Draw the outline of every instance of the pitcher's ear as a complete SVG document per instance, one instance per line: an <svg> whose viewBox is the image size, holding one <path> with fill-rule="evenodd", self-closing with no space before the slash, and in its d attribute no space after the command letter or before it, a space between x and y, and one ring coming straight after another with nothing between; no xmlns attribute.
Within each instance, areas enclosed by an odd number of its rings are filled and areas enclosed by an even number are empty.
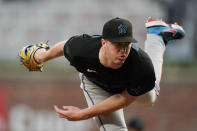
<svg viewBox="0 0 197 131"><path fill-rule="evenodd" d="M105 45L107 40L106 40L102 38L101 40L102 46Z"/></svg>

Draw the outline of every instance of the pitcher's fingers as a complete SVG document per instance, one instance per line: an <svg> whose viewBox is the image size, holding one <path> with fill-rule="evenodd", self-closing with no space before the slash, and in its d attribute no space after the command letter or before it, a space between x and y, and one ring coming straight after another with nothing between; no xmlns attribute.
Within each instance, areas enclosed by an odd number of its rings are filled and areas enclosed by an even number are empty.
<svg viewBox="0 0 197 131"><path fill-rule="evenodd" d="M64 118L65 116L62 110L60 109L55 105L54 108L56 112L59 116L59 117Z"/></svg>
<svg viewBox="0 0 197 131"><path fill-rule="evenodd" d="M57 113L59 113L64 114L64 110L63 110L59 108L57 108L59 107L55 105L54 108Z"/></svg>
<svg viewBox="0 0 197 131"><path fill-rule="evenodd" d="M54 108L56 112L59 110L58 106L54 105Z"/></svg>
<svg viewBox="0 0 197 131"><path fill-rule="evenodd" d="M68 110L72 108L71 106L64 106L62 107L64 110Z"/></svg>

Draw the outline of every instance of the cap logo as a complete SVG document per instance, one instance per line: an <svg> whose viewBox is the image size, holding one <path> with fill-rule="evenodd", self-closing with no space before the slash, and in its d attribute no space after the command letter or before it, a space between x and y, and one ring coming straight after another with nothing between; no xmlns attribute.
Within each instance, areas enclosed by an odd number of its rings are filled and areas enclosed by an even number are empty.
<svg viewBox="0 0 197 131"><path fill-rule="evenodd" d="M119 35L123 35L127 33L127 26L122 24L121 23L118 27L118 31Z"/></svg>

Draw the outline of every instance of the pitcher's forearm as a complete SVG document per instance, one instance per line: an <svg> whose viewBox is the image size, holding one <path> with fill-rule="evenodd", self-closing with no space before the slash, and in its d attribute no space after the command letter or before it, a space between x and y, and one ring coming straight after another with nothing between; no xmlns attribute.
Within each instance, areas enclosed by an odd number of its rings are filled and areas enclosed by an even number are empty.
<svg viewBox="0 0 197 131"><path fill-rule="evenodd" d="M93 106L82 110L82 112L86 115L84 115L85 117L83 118L87 119L98 115L104 114L108 114L106 113L112 112L119 109L123 108L127 106L136 100L137 97L129 95L127 91L125 90L123 93L114 95L105 100L100 103L97 104Z"/></svg>
<svg viewBox="0 0 197 131"><path fill-rule="evenodd" d="M61 56L63 56L63 48L66 42L67 41L64 41L60 42L56 44L50 49L47 51L46 50L46 54L43 60L43 62L45 62L54 58Z"/></svg>
<svg viewBox="0 0 197 131"><path fill-rule="evenodd" d="M56 44L51 48L47 51L44 49L40 49L36 52L35 56L35 60L39 63L42 63L57 57L62 56L63 56L63 48L66 42L67 41L63 41L59 42Z"/></svg>

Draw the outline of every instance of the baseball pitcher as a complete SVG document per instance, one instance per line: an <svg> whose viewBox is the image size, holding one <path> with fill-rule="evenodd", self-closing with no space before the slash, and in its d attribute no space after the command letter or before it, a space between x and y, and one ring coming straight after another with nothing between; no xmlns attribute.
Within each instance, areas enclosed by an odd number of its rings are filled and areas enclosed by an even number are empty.
<svg viewBox="0 0 197 131"><path fill-rule="evenodd" d="M144 106L152 106L155 102L159 94L160 88L159 83L161 78L163 59L163 57L167 44L173 40L181 39L184 37L185 33L182 27L177 24L170 24L170 25L159 19L155 19L149 18L145 25L147 29L147 38L145 42L145 51L138 47L137 42L133 35L132 25L128 20L120 18L114 18L104 23L102 35L90 35L86 34L74 36L68 40L59 42L49 49L48 45L44 43L40 43L35 45L29 45L23 48L20 52L20 59L25 66L31 71L42 71L43 63L60 56L64 56L70 63L70 65L74 66L79 73L79 75L81 82L81 88L83 91L89 108L81 109L77 107L69 106L64 106L61 108L53 106L59 117L72 121L77 121L92 118L96 120L101 131L127 131L123 113L123 108L134 102Z"/></svg>

